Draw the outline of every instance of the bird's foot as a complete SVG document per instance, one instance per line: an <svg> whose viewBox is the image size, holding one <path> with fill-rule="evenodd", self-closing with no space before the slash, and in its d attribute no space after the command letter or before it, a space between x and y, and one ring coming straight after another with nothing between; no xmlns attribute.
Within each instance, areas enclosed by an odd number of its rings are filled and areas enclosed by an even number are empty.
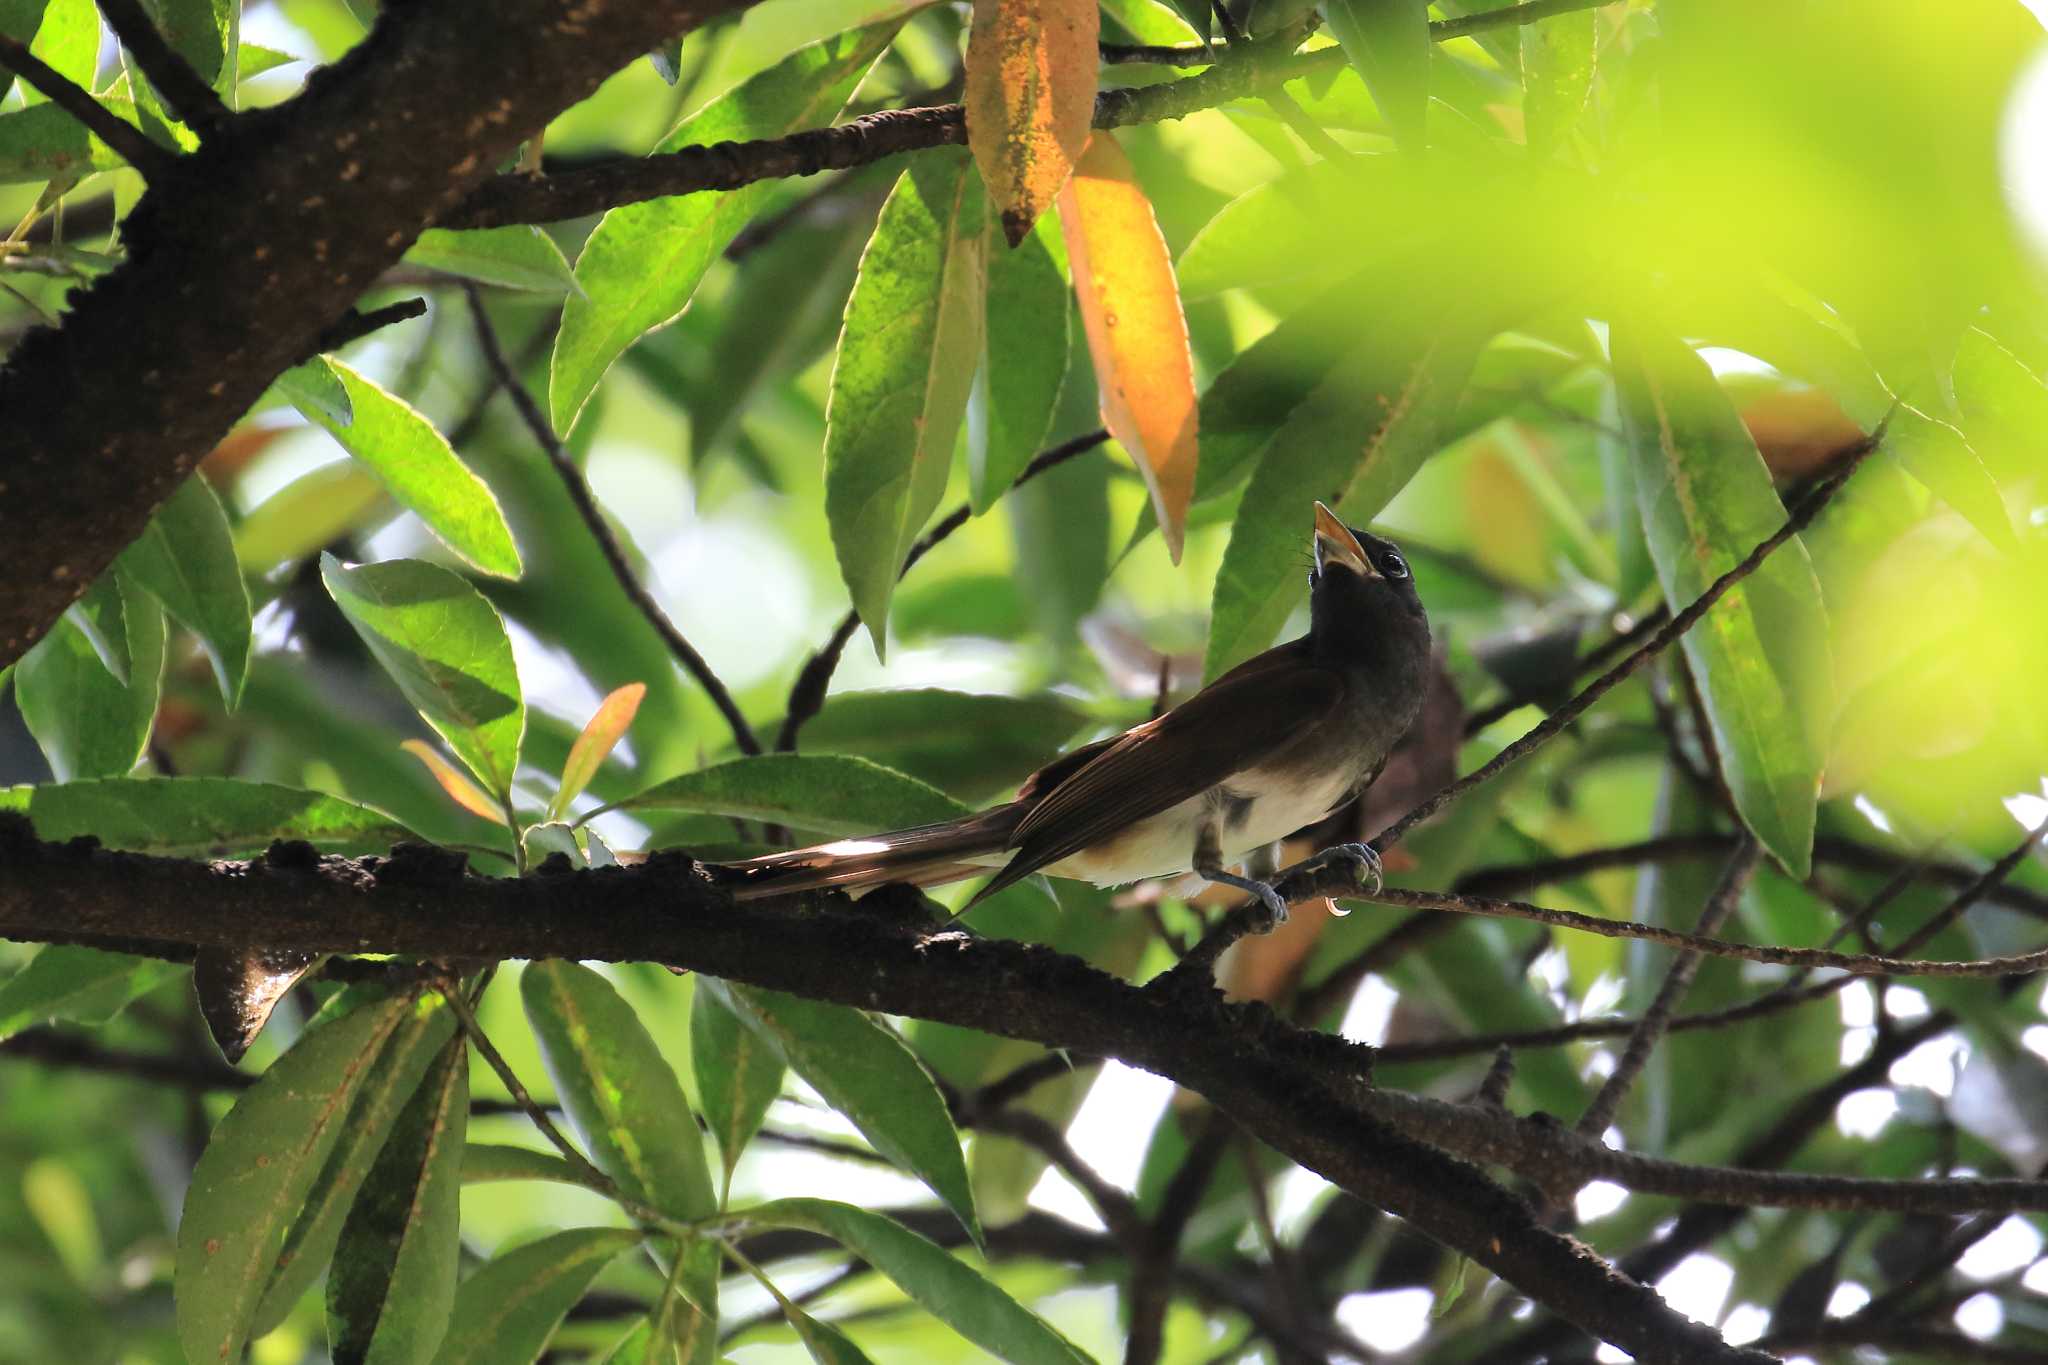
<svg viewBox="0 0 2048 1365"><path fill-rule="evenodd" d="M1378 853L1368 842L1350 842L1329 848L1304 861L1296 870L1298 874L1310 875L1347 864L1352 885L1363 887L1369 878L1371 891L1378 892L1384 885L1382 861Z"/></svg>
<svg viewBox="0 0 2048 1365"><path fill-rule="evenodd" d="M1217 870L1197 871L1207 881L1232 887L1256 897L1257 906L1252 911L1253 921L1250 932L1263 934L1271 931L1290 919L1286 900L1270 883Z"/></svg>

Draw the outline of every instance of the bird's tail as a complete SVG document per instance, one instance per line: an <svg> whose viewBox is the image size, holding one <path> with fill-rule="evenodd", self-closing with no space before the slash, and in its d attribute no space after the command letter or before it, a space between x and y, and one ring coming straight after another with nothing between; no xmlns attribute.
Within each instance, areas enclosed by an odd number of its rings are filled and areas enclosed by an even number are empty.
<svg viewBox="0 0 2048 1365"><path fill-rule="evenodd" d="M833 842L714 866L714 874L739 902L826 888L857 890L893 883L931 886L972 876L998 865L1023 811L1016 802L950 821Z"/></svg>

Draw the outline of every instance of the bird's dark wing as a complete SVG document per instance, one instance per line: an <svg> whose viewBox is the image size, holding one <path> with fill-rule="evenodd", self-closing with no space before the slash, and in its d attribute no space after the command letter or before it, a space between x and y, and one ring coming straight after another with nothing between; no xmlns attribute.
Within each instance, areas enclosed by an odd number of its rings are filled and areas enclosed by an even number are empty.
<svg viewBox="0 0 2048 1365"><path fill-rule="evenodd" d="M980 895L990 895L1048 865L1098 843L1130 825L1185 801L1264 761L1331 715L1343 695L1343 681L1337 673L1310 663L1305 650L1284 645L1242 665L1162 717L1131 729L1060 780L1028 810L1010 838L1016 855Z"/></svg>

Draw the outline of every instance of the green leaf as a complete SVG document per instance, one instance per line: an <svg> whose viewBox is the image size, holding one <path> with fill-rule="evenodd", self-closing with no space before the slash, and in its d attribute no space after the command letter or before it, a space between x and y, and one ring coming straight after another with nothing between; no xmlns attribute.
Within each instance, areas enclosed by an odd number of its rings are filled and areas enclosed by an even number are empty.
<svg viewBox="0 0 2048 1365"><path fill-rule="evenodd" d="M520 995L562 1105L590 1151L593 1162L631 1196L679 1219L699 1218L717 1211L699 1130L675 1074L633 1010L603 976L574 962L531 962L521 975Z"/></svg>
<svg viewBox="0 0 2048 1365"><path fill-rule="evenodd" d="M361 1361L366 1365L422 1365L431 1360L446 1331L455 1296L460 1250L459 1207L469 1095L466 1039L453 1035L442 1047L424 1079L399 1116L343 1225L326 1288L330 1351L337 1360Z"/></svg>
<svg viewBox="0 0 2048 1365"><path fill-rule="evenodd" d="M0 0L0 32L19 41L26 43L33 40L41 23L49 0ZM15 77L11 70L0 70L0 98L11 92Z"/></svg>
<svg viewBox="0 0 2048 1365"><path fill-rule="evenodd" d="M253 43L243 42L239 44L236 74L238 81L244 81L285 65L304 60L294 54Z"/></svg>
<svg viewBox="0 0 2048 1365"><path fill-rule="evenodd" d="M922 1064L896 1034L857 1009L705 977L698 980L699 993L709 992L863 1134L879 1153L925 1182L957 1216L977 1243L981 1237L961 1145L943 1097Z"/></svg>
<svg viewBox="0 0 2048 1365"><path fill-rule="evenodd" d="M1460 396L1477 351L1468 328L1417 339L1390 327L1353 351L1296 407L1267 443L1241 503L1215 587L1205 672L1212 679L1269 645L1303 594L1302 553L1308 542L1311 500L1329 501L1354 526L1370 520L1439 446L1444 423Z"/></svg>
<svg viewBox="0 0 2048 1365"><path fill-rule="evenodd" d="M743 1027L738 1017L711 991L699 988L694 994L691 1006L691 1044L693 1067L707 1122L719 1146L726 1188L741 1153L759 1128L773 1099L780 1093L786 1069L780 1055Z"/></svg>
<svg viewBox="0 0 2048 1365"><path fill-rule="evenodd" d="M103 575L73 608L88 617L98 638L126 640L128 679L124 684L111 674L87 634L69 613L19 661L14 678L16 703L58 781L121 776L134 767L146 750L157 708L165 661L165 630L162 610L151 596L127 584L117 570Z"/></svg>
<svg viewBox="0 0 2048 1365"><path fill-rule="evenodd" d="M612 807L625 810L664 809L771 821L832 834L852 834L947 820L969 813L969 808L924 783L862 759L830 755L765 754L715 765L665 781Z"/></svg>
<svg viewBox="0 0 2048 1365"><path fill-rule="evenodd" d="M486 484L457 457L444 436L417 410L338 360L324 356L311 363L326 367L345 390L352 418L346 425L336 421L329 401L302 402L299 396L308 386L296 381L285 389L308 420L327 429L344 449L374 472L399 503L415 513L450 550L481 572L514 579L522 571L519 554L498 502Z"/></svg>
<svg viewBox="0 0 2048 1365"><path fill-rule="evenodd" d="M1524 89L1523 106L1525 139L1532 152L1546 153L1569 135L1586 107L1596 63L1598 20L1594 9L1588 8L1520 26L1520 54Z"/></svg>
<svg viewBox="0 0 2048 1365"><path fill-rule="evenodd" d="M561 1232L499 1255L461 1284L435 1365L527 1365L540 1359L561 1320L587 1290L591 1281L619 1253L643 1240L636 1230L585 1227Z"/></svg>
<svg viewBox="0 0 2048 1365"><path fill-rule="evenodd" d="M1246 191L1217 210L1187 244L1174 268L1184 300L1191 302L1241 288L1311 287L1319 292L1328 285L1332 261L1343 262L1345 247L1366 224L1375 232L1379 250L1411 234L1406 224L1417 206L1400 160L1390 156L1360 156L1346 162L1316 161L1287 171ZM1202 427L1205 463L1208 458L1208 427Z"/></svg>
<svg viewBox="0 0 2048 1365"><path fill-rule="evenodd" d="M931 688L906 688L833 694L802 730L802 747L807 754L844 754L865 758L926 782L965 802L981 801L1012 787L1052 758L1088 722L1085 712L1053 693L1022 697Z"/></svg>
<svg viewBox="0 0 2048 1365"><path fill-rule="evenodd" d="M525 725L525 709L509 638L495 609L467 582L449 570L421 561L405 559L347 568L331 555L322 555L322 578L336 603L413 706L501 801L508 801Z"/></svg>
<svg viewBox="0 0 2048 1365"><path fill-rule="evenodd" d="M197 635L207 654L224 700L231 710L238 702L246 676L251 644L251 608L227 518L214 492L202 477L190 476L155 515L140 537L124 551L117 562L124 574L156 596L172 618Z"/></svg>
<svg viewBox="0 0 2048 1365"><path fill-rule="evenodd" d="M373 516L382 506L388 515L388 495L382 483L354 460L339 460L313 469L279 489L244 517L234 531L237 560L248 573L262 575L282 564L299 562L357 528L378 524Z"/></svg>
<svg viewBox="0 0 2048 1365"><path fill-rule="evenodd" d="M994 223L986 253L986 320L983 349L966 413L970 504L975 515L985 513L1010 486L1044 444L1057 408L1069 357L1071 306L1067 281L1046 243L1057 235L1057 226L1042 217L1015 250L996 241Z"/></svg>
<svg viewBox="0 0 2048 1365"><path fill-rule="evenodd" d="M323 357L316 357L283 372L274 382L274 390L311 419L329 428L349 426L354 420L349 391L337 370Z"/></svg>
<svg viewBox="0 0 2048 1365"><path fill-rule="evenodd" d="M41 20L30 47L31 53L74 84L89 91L97 88L95 77L102 37L99 16L92 0L51 0L43 10ZM24 81L24 103L31 106L44 102L48 97Z"/></svg>
<svg viewBox="0 0 2048 1365"><path fill-rule="evenodd" d="M0 183L35 183L82 176L90 172L123 168L127 163L65 111L47 102L0 114ZM133 102L103 98L100 102L128 122L137 122Z"/></svg>
<svg viewBox="0 0 2048 1365"><path fill-rule="evenodd" d="M239 39L240 0L143 0L146 8L171 46L208 83L224 90L223 71L232 76L237 64L232 58Z"/></svg>
<svg viewBox="0 0 2048 1365"><path fill-rule="evenodd" d="M176 964L78 946L49 944L0 985L0 1041L39 1024L61 1020L97 1025L109 1021L129 1004L184 970Z"/></svg>
<svg viewBox="0 0 2048 1365"><path fill-rule="evenodd" d="M770 185L758 184L734 191L661 198L608 211L584 244L574 272L583 292L568 298L551 363L549 409L557 431L567 434L608 368L636 339L680 316L709 266L772 193ZM892 41L905 16L899 15L803 48L725 94L676 127L655 150L660 155L690 146L773 138L832 121L867 71Z"/></svg>
<svg viewBox="0 0 2048 1365"><path fill-rule="evenodd" d="M291 1223L252 1322L252 1335L261 1336L280 1324L330 1261L349 1210L400 1116L434 1059L455 1034L454 1014L437 993L405 998L406 1014L378 1053L349 1110L339 1138Z"/></svg>
<svg viewBox="0 0 2048 1365"><path fill-rule="evenodd" d="M309 1031L223 1117L194 1170L179 1227L175 1283L178 1336L190 1360L237 1361L250 1333L255 1312L292 1225L342 1135L346 1117L381 1051L412 1010L405 996L373 1001Z"/></svg>
<svg viewBox="0 0 2048 1365"><path fill-rule="evenodd" d="M974 372L961 358L980 355L984 330L987 198L965 152L915 160L892 191L865 251L847 310L831 381L825 442L826 511L842 576L880 657L884 653L888 604L908 551L943 495Z"/></svg>
<svg viewBox="0 0 2048 1365"><path fill-rule="evenodd" d="M467 230L426 229L403 259L414 265L507 288L559 294L579 289L573 268L551 237L537 226L516 225L499 228Z"/></svg>
<svg viewBox="0 0 2048 1365"><path fill-rule="evenodd" d="M629 683L608 694L573 742L563 767L561 781L547 811L549 820L559 820L576 798L596 776L607 757L629 728L648 689L642 683Z"/></svg>
<svg viewBox="0 0 2048 1365"><path fill-rule="evenodd" d="M29 817L41 838L56 842L90 835L110 847L173 857L225 857L260 849L274 840L305 841L328 853L382 852L395 842L414 837L407 828L378 810L325 794L266 783L214 777L105 779L0 788L0 810L16 810Z"/></svg>
<svg viewBox="0 0 2048 1365"><path fill-rule="evenodd" d="M1400 148L1412 155L1422 153L1426 140L1429 69L1434 44L1429 31L1426 0L1323 0L1323 11L1331 31L1366 84Z"/></svg>
<svg viewBox="0 0 2048 1365"><path fill-rule="evenodd" d="M769 1293L812 1359L820 1365L872 1365L867 1356L836 1327L816 1319L790 1300L767 1276L756 1271L756 1279Z"/></svg>
<svg viewBox="0 0 2048 1365"><path fill-rule="evenodd" d="M1832 705L1827 619L1805 546L1795 538L1728 594L1683 641L1685 657L1701 686L1719 754L1740 815L1769 851L1799 878L1809 871L1816 802ZM1702 358L1675 339L1632 322L1614 326L1615 367L1622 411L1633 449L1638 498L1649 548L1668 602L1679 611L1783 524L1786 514L1753 441Z"/></svg>
<svg viewBox="0 0 2048 1365"><path fill-rule="evenodd" d="M533 1180L579 1185L594 1188L583 1172L562 1157L553 1153L506 1145L470 1143L465 1149L462 1167L462 1179L465 1184L507 1181Z"/></svg>
<svg viewBox="0 0 2048 1365"><path fill-rule="evenodd" d="M884 1216L845 1204L819 1199L787 1199L745 1210L746 1221L759 1226L803 1228L833 1238L897 1284L913 1299L972 1342L1012 1365L1085 1365L1090 1358L992 1282L933 1243Z"/></svg>

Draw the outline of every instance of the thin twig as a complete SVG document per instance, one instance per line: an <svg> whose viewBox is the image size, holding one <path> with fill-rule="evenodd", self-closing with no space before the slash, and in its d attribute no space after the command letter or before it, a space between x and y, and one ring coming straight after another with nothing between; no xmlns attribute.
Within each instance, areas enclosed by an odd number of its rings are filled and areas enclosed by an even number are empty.
<svg viewBox="0 0 2048 1365"><path fill-rule="evenodd" d="M1581 1117L1575 1129L1581 1136L1598 1137L1608 1128L1623 1099L1668 1028L1673 1013L1689 987L1702 959L1696 952L1680 952L1671 964L1654 998L1635 1027L1615 1067ZM1732 911L1756 870L1761 849L1754 837L1745 835L1739 842L1719 882L1699 914L1694 932L1713 936Z"/></svg>
<svg viewBox="0 0 2048 1365"><path fill-rule="evenodd" d="M137 0L99 0L98 8L112 30L174 115L204 139L234 116L220 96L166 40Z"/></svg>
<svg viewBox="0 0 2048 1365"><path fill-rule="evenodd" d="M1521 902L1435 892L1385 888L1375 892L1351 891L1344 898L1412 909L1430 909L1528 921L1610 937L1634 939L1723 957L1795 967L1837 969L1856 976L1892 975L1954 978L2002 977L2048 970L2048 948L2002 957L1956 960L1907 959L1890 956L1830 952L1825 950L1738 943L1635 922L1611 920L1571 911L1551 909Z"/></svg>
<svg viewBox="0 0 2048 1365"><path fill-rule="evenodd" d="M309 353L315 355L333 351L391 325L427 314L428 306L425 297L414 297L365 312L352 310L320 333Z"/></svg>
<svg viewBox="0 0 2048 1365"><path fill-rule="evenodd" d="M1605 663L1617 653L1635 645L1661 626L1668 617L1668 607L1660 604L1656 609L1630 625L1628 629L1617 632L1577 661L1572 672L1573 677ZM1536 699L1524 695L1511 693L1492 704L1470 714L1465 721L1464 736L1470 738Z"/></svg>
<svg viewBox="0 0 2048 1365"><path fill-rule="evenodd" d="M850 609L841 619L826 643L806 661L792 686L775 746L777 752L794 751L801 728L822 708L833 675L860 622L857 613ZM1042 451L1029 462L1012 486L1019 486L1071 458L1099 446L1108 439L1108 430L1099 428ZM930 550L963 526L970 517L970 508L963 503L932 526L911 548L898 572L899 580Z"/></svg>
<svg viewBox="0 0 2048 1365"><path fill-rule="evenodd" d="M2005 855L1990 867L1974 882L1940 911L1898 945L1895 952L1901 955L1915 952L1951 925L1986 892L2007 878L2029 854L2048 830L2048 818L2031 830Z"/></svg>
<svg viewBox="0 0 2048 1365"><path fill-rule="evenodd" d="M1622 0L1531 0L1525 3L1450 19L1430 21L1430 39L1441 42L1482 31L1533 23L1562 14L1602 7ZM1103 43L1099 45L1101 61L1111 64L1146 63L1191 67L1216 63L1227 58L1229 48L1222 42L1207 48L1197 45L1160 45Z"/></svg>
<svg viewBox="0 0 2048 1365"><path fill-rule="evenodd" d="M1844 453L1836 468L1818 482L1777 531L1755 546L1743 560L1717 578L1699 597L1642 644L1544 720L1475 771L1451 783L1406 813L1375 838L1373 846L1384 853L1413 827L1477 785L1487 781L1556 736L1606 694L1679 640L1713 608L1726 592L1754 572L1769 555L1809 525L1881 441L1883 428Z"/></svg>
<svg viewBox="0 0 2048 1365"><path fill-rule="evenodd" d="M0 65L10 69L79 122L151 182L172 171L179 156L148 138L140 129L121 119L92 95L33 55L27 45L12 37L0 33Z"/></svg>
<svg viewBox="0 0 2048 1365"><path fill-rule="evenodd" d="M490 369L512 399L530 433L559 474L574 506L593 536L621 588L687 672L691 674L726 719L739 749L750 756L762 752L756 736L725 686L700 653L687 640L638 579L597 504L588 484L505 356L475 285L464 285L480 346Z"/></svg>

